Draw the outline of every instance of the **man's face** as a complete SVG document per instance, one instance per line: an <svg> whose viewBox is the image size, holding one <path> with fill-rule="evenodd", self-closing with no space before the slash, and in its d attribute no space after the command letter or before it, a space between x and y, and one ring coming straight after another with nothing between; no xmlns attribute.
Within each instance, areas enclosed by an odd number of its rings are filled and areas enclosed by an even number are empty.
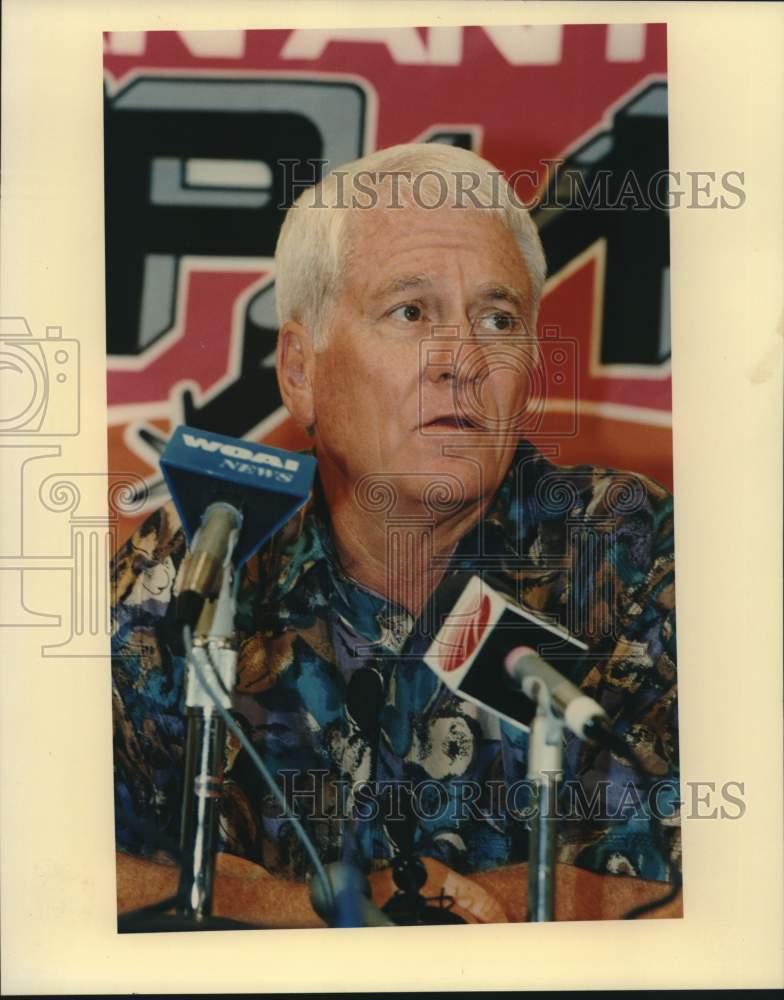
<svg viewBox="0 0 784 1000"><path fill-rule="evenodd" d="M514 237L494 214L446 206L437 209L407 208L356 212L351 221L352 250L328 330L326 347L316 356L313 382L316 444L321 474L339 489L352 489L368 473L387 476L401 500L421 502L424 487L439 477L464 484L466 502L491 497L509 467L519 435L518 426L529 388L531 335L530 281Z"/></svg>

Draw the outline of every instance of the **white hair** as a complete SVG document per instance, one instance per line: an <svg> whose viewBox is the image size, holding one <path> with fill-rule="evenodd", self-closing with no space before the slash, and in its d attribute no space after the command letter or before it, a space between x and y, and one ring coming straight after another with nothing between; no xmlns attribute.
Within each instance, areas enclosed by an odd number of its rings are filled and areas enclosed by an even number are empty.
<svg viewBox="0 0 784 1000"><path fill-rule="evenodd" d="M531 318L534 326L546 274L546 261L536 226L500 172L490 163L469 150L437 143L409 143L386 148L333 170L319 183L306 189L288 210L278 238L275 255L276 307L280 326L290 319L302 323L311 333L316 351L324 349L327 326L351 251L350 232L346 232L346 219L355 211L372 207L404 208L404 203L434 208L446 203L473 210L495 212L515 239L527 269L531 287ZM385 181L390 180L388 193L382 198L379 191Z"/></svg>

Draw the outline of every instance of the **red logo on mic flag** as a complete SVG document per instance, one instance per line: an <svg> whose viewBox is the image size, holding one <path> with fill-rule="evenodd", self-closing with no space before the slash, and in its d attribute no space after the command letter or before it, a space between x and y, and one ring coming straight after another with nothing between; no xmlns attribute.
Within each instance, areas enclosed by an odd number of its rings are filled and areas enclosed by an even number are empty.
<svg viewBox="0 0 784 1000"><path fill-rule="evenodd" d="M445 672L450 672L459 668L468 660L479 644L490 618L491 604L490 598L485 594L481 599L478 612L472 620L461 627L456 639L456 647L451 654L441 669Z"/></svg>

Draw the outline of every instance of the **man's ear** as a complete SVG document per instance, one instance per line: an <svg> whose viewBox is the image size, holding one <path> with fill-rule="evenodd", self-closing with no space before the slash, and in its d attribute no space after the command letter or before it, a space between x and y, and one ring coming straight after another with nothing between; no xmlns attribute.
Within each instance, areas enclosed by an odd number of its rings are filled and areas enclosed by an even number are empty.
<svg viewBox="0 0 784 1000"><path fill-rule="evenodd" d="M276 355L276 368L279 387L284 404L297 422L306 429L311 427L315 420L313 397L314 354L312 339L307 329L297 321L286 321L279 331Z"/></svg>

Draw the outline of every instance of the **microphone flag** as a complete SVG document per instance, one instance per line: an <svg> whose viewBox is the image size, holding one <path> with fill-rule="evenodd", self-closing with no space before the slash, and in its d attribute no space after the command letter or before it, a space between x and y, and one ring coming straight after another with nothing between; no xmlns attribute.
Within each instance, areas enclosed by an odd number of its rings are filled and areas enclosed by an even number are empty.
<svg viewBox="0 0 784 1000"><path fill-rule="evenodd" d="M315 457L180 425L174 430L160 459L160 465L190 545L208 505L219 501L233 505L242 513L242 525L232 560L239 568L306 503L311 491L317 463Z"/></svg>

